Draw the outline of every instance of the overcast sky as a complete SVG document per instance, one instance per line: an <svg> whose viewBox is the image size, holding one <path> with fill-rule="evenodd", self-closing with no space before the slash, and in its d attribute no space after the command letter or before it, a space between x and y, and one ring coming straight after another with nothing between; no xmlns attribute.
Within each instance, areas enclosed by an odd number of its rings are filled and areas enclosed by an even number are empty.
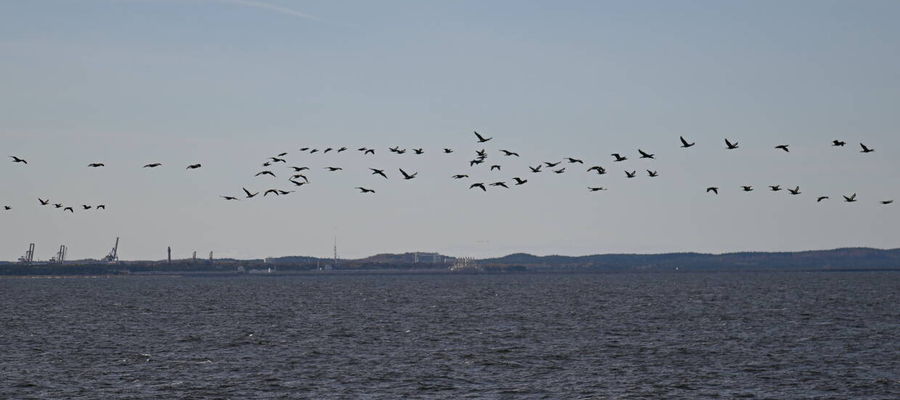
<svg viewBox="0 0 900 400"><path fill-rule="evenodd" d="M0 148L28 160L28 165L0 162L0 204L13 207L0 213L0 259L15 260L34 241L39 259L50 258L61 243L69 246L69 259L103 257L119 235L122 259L162 259L169 245L177 258L214 251L218 257L329 256L336 235L342 257L360 257L382 252L435 251L457 256L495 256L515 252L546 254L766 251L820 249L849 246L900 247L900 205L881 206L880 201L900 197L900 111L900 1L463 1L39 0L0 2ZM271 168L279 177L254 177L267 157L287 151L288 165L309 166L310 184L289 195L228 202L218 196L272 188L293 189L283 164ZM566 174L530 173L527 166L568 157L583 159L586 165L565 164ZM351 147L342 154L302 154L299 147ZM471 182L509 181L511 189L469 190ZM38 197L76 207L74 215L37 203ZM766 189L773 184L802 188L799 197ZM490 156L482 166L469 167L468 161L483 147ZM387 152L391 146L426 149L423 156ZM609 170L603 177L584 171L593 164ZM656 154L656 160L638 160L637 148ZM81 211L81 204L102 204L107 211ZM369 167L386 169L391 179L370 175ZM690 149L679 149L681 135L698 144ZM841 195L858 193L858 203L842 203ZM400 180L400 168L419 175L410 181ZM477 145L473 129L494 139ZM376 156L361 156L356 147L376 148ZM738 150L725 150L725 137L740 143ZM521 158L502 157L498 149L517 151ZM529 179L526 185L511 187L515 176ZM849 143L843 149L829 146L835 138ZM375 189L376 194L359 194L356 185ZM707 186L720 186L720 196L705 193ZM154 170L140 168L151 161L164 163ZM472 176L458 182L449 178L458 172ZM861 155L860 141L877 150ZM625 169L638 171L638 178L625 179ZM659 170L659 178L647 178L645 169ZM204 167L190 172L184 168L195 161ZM614 151L630 158L614 164ZM754 185L756 191L743 193L739 185ZM87 168L90 162L105 162L104 168ZM773 148L788 143L790 154ZM609 188L592 194L588 186ZM324 166L345 168L330 174ZM832 198L817 204L819 194Z"/></svg>

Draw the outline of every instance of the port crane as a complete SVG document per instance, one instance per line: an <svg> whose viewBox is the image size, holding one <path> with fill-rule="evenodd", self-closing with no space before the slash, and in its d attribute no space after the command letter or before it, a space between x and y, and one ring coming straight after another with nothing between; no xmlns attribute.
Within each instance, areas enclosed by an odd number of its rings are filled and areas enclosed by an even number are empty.
<svg viewBox="0 0 900 400"><path fill-rule="evenodd" d="M107 262L117 262L118 260L118 255L117 251L119 243L119 237L117 237L114 246L106 257L104 257L102 261Z"/></svg>

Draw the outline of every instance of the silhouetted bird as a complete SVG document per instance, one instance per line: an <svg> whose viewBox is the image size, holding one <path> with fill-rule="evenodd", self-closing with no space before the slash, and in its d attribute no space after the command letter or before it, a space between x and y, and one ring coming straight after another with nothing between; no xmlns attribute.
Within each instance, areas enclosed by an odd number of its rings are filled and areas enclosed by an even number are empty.
<svg viewBox="0 0 900 400"><path fill-rule="evenodd" d="M266 190L263 195L264 197L271 193L277 196L280 195L278 189L268 189L270 190Z"/></svg>
<svg viewBox="0 0 900 400"><path fill-rule="evenodd" d="M41 205L45 205L44 206L49 204L49 199L47 200L43 200L39 198L38 199Z"/></svg>
<svg viewBox="0 0 900 400"><path fill-rule="evenodd" d="M7 210L8 211L12 209L12 207L7 205L5 207L4 205L4 210Z"/></svg>
<svg viewBox="0 0 900 400"><path fill-rule="evenodd" d="M272 163L268 161L262 164L263 167L268 167L272 165Z"/></svg>
<svg viewBox="0 0 900 400"><path fill-rule="evenodd" d="M707 193L712 192L716 194L716 195L720 194L718 192L718 187L710 187L706 188L706 190Z"/></svg>
<svg viewBox="0 0 900 400"><path fill-rule="evenodd" d="M27 161L23 159L16 156L10 156L13 160L14 163L22 163L27 164Z"/></svg>
<svg viewBox="0 0 900 400"><path fill-rule="evenodd" d="M606 188L602 187L588 187L589 191L593 192L602 191L606 190Z"/></svg>
<svg viewBox="0 0 900 400"><path fill-rule="evenodd" d="M339 153L347 150L347 147L341 147L336 151Z"/></svg>
<svg viewBox="0 0 900 400"><path fill-rule="evenodd" d="M154 168L158 167L162 165L161 163L155 162L157 163L152 163L144 165L143 168Z"/></svg>
<svg viewBox="0 0 900 400"><path fill-rule="evenodd" d="M475 188L479 188L484 191L486 191L486 189L483 183L475 183L471 185L470 185L469 189Z"/></svg>
<svg viewBox="0 0 900 400"><path fill-rule="evenodd" d="M197 163L199 164L192 164L186 167L188 168L185 169L196 169L201 168L201 164Z"/></svg>
<svg viewBox="0 0 900 400"><path fill-rule="evenodd" d="M868 147L862 143L860 143L861 149L862 147L861 153L869 153L874 151L874 149Z"/></svg>
<svg viewBox="0 0 900 400"><path fill-rule="evenodd" d="M479 143L483 143L491 140L493 138L486 138L481 135L476 131L473 131L477 138L478 142Z"/></svg>
<svg viewBox="0 0 900 400"><path fill-rule="evenodd" d="M318 149L313 149L308 153L313 154L319 151Z"/></svg>
<svg viewBox="0 0 900 400"><path fill-rule="evenodd" d="M884 205L888 205L893 203L895 201L891 200L885 200L880 202L882 203L880 204Z"/></svg>
<svg viewBox="0 0 900 400"><path fill-rule="evenodd" d="M367 149L364 153L364 155L369 154L373 155L375 154L375 150L373 149Z"/></svg>
<svg viewBox="0 0 900 400"><path fill-rule="evenodd" d="M508 189L508 187L505 183L505 182L500 181L502 182L499 182L491 183L490 186L496 186L506 188Z"/></svg>
<svg viewBox="0 0 900 400"><path fill-rule="evenodd" d="M330 148L326 148L323 152L323 154L325 154L331 151L333 149L329 147Z"/></svg>
<svg viewBox="0 0 900 400"><path fill-rule="evenodd" d="M420 148L416 149L413 149L414 153L418 155L420 155L424 153L424 149Z"/></svg>
<svg viewBox="0 0 900 400"><path fill-rule="evenodd" d="M821 196L817 198L817 203L822 201L825 200L829 199L829 196Z"/></svg>
<svg viewBox="0 0 900 400"><path fill-rule="evenodd" d="M102 163L91 163L87 165L89 166L88 167L96 168L99 167L103 167L106 165Z"/></svg>
<svg viewBox="0 0 900 400"><path fill-rule="evenodd" d="M226 200L240 200L237 198L232 196L228 196L222 195L224 196L219 196ZM98 207L99 209L99 206Z"/></svg>
<svg viewBox="0 0 900 400"><path fill-rule="evenodd" d="M578 163L583 164L583 162L582 160L569 157L567 157L568 162L571 163Z"/></svg>
<svg viewBox="0 0 900 400"><path fill-rule="evenodd" d="M415 172L412 174L411 175L406 173L404 170L400 169L399 169L405 180L410 180L416 177L417 173L418 172Z"/></svg>
<svg viewBox="0 0 900 400"><path fill-rule="evenodd" d="M522 185L528 182L526 179L518 178L520 177L514 177L513 179L516 183L514 184L518 185Z"/></svg>
<svg viewBox="0 0 900 400"><path fill-rule="evenodd" d="M620 155L619 153L612 153L611 155L616 159L613 161L618 162L625 161L629 158Z"/></svg>
<svg viewBox="0 0 900 400"><path fill-rule="evenodd" d="M92 206L88 205L82 205L82 206L84 210L88 210L92 208Z"/></svg>
<svg viewBox="0 0 900 400"><path fill-rule="evenodd" d="M283 157L287 155L289 153L285 152L281 152L283 153L280 153L276 156L280 157Z"/></svg>
<svg viewBox="0 0 900 400"><path fill-rule="evenodd" d="M286 163L286 160L282 158L274 157L270 157L270 158L273 163L275 162L279 162Z"/></svg>
<svg viewBox="0 0 900 400"><path fill-rule="evenodd" d="M639 155L640 153L640 158L653 159L654 159L655 155L654 154L650 154L645 152L640 149L638 149Z"/></svg>
<svg viewBox="0 0 900 400"><path fill-rule="evenodd" d="M554 173L561 174L565 172L566 168L564 167L562 168L557 170L553 170Z"/></svg>
<svg viewBox="0 0 900 400"><path fill-rule="evenodd" d="M788 189L791 195L797 195L801 194L799 186L798 186L794 189Z"/></svg>
<svg viewBox="0 0 900 400"><path fill-rule="evenodd" d="M467 178L470 176L466 174L457 174L452 176L453 179L458 179Z"/></svg>
<svg viewBox="0 0 900 400"><path fill-rule="evenodd" d="M299 149L300 151L304 151L304 152L310 149L309 147L304 147Z"/></svg>
<svg viewBox="0 0 900 400"><path fill-rule="evenodd" d="M556 163L548 162L544 162L544 165L548 167L548 168L552 168L555 167L561 163L562 162L554 162Z"/></svg>
<svg viewBox="0 0 900 400"><path fill-rule="evenodd" d="M407 149L400 149L395 152L398 154L405 154L406 150Z"/></svg>
<svg viewBox="0 0 900 400"><path fill-rule="evenodd" d="M725 141L727 148L727 149L731 150L732 149L736 149L740 146L738 146L738 142L733 142L735 143L730 142L726 137Z"/></svg>
<svg viewBox="0 0 900 400"><path fill-rule="evenodd" d="M453 153L453 150L449 148L444 148L443 151L446 155L447 154Z"/></svg>
<svg viewBox="0 0 900 400"><path fill-rule="evenodd" d="M515 152L513 152L506 150L501 150L503 149L499 150L506 156L512 156L519 157L519 154Z"/></svg>
<svg viewBox="0 0 900 400"><path fill-rule="evenodd" d="M485 149L481 149L481 150L476 151L476 155L480 158L486 158L487 156L486 150Z"/></svg>
<svg viewBox="0 0 900 400"><path fill-rule="evenodd" d="M247 198L252 198L257 195L259 194L259 192L253 193L252 193L245 188L242 188L245 193Z"/></svg>
<svg viewBox="0 0 900 400"><path fill-rule="evenodd" d="M61 208L64 206L60 203L55 203L53 204L55 208Z"/></svg>
<svg viewBox="0 0 900 400"><path fill-rule="evenodd" d="M359 189L361 193L375 193L375 191L371 189L369 189L362 187L356 187L356 189Z"/></svg>
<svg viewBox="0 0 900 400"><path fill-rule="evenodd" d="M303 178L306 183L309 183L309 180L305 175L301 174L294 174L296 175L292 175L291 179Z"/></svg>
<svg viewBox="0 0 900 400"><path fill-rule="evenodd" d="M626 174L626 178L635 178L636 176L636 170L630 172L626 170L625 172Z"/></svg>
<svg viewBox="0 0 900 400"><path fill-rule="evenodd" d="M95 207L96 210L101 210L101 209L105 210L106 208L107 207L103 204L100 204Z"/></svg>
<svg viewBox="0 0 900 400"><path fill-rule="evenodd" d="M649 178L650 177L656 177L658 176L658 172L656 171L647 170Z"/></svg>
<svg viewBox="0 0 900 400"><path fill-rule="evenodd" d="M857 201L856 196L857 196L855 192L854 194L853 194L849 196L843 196L846 202L850 203L851 202L855 202Z"/></svg>
<svg viewBox="0 0 900 400"><path fill-rule="evenodd" d="M74 211L73 207L64 207L63 209L64 213L65 211L69 211L70 213L74 213Z"/></svg>
<svg viewBox="0 0 900 400"><path fill-rule="evenodd" d="M754 190L752 186L741 186L744 192L749 192Z"/></svg>
<svg viewBox="0 0 900 400"><path fill-rule="evenodd" d="M540 173L541 171L542 165L539 164L537 167L533 167L529 166L529 170L530 169L532 173Z"/></svg>
<svg viewBox="0 0 900 400"><path fill-rule="evenodd" d="M771 191L779 191L783 189L779 186L781 185L770 185L769 187Z"/></svg>
<svg viewBox="0 0 900 400"><path fill-rule="evenodd" d="M491 171L496 170L501 170L501 166L499 165L492 165L490 168Z"/></svg>
<svg viewBox="0 0 900 400"><path fill-rule="evenodd" d="M299 167L293 166L289 168L292 168L294 172L299 172L305 170L309 170L309 167L303 166L304 167Z"/></svg>
<svg viewBox="0 0 900 400"><path fill-rule="evenodd" d="M602 175L606 173L606 171L603 167L599 166L593 166L586 170L588 171L586 172L595 171L597 172L597 174Z"/></svg>
<svg viewBox="0 0 900 400"><path fill-rule="evenodd" d="M842 147L846 145L846 141L834 140L833 139L832 146L837 147Z"/></svg>
<svg viewBox="0 0 900 400"><path fill-rule="evenodd" d="M789 152L789 145L783 145L785 144L781 145L775 146L775 149L780 149L786 151L784 152Z"/></svg>
<svg viewBox="0 0 900 400"><path fill-rule="evenodd" d="M278 193L280 195L287 195L294 192L295 191L291 191L281 190L279 188Z"/></svg>
<svg viewBox="0 0 900 400"><path fill-rule="evenodd" d="M681 147L684 148L688 148L693 146L697 143L690 143L681 136L679 137L682 144Z"/></svg>
<svg viewBox="0 0 900 400"><path fill-rule="evenodd" d="M331 172L334 172L342 170L342 168L340 167L326 167L324 168Z"/></svg>
<svg viewBox="0 0 900 400"><path fill-rule="evenodd" d="M373 168L369 168L372 172L373 175L379 175L385 178L386 179L388 178L385 173L384 170L381 170Z"/></svg>
<svg viewBox="0 0 900 400"><path fill-rule="evenodd" d="M309 183L308 182L308 181L303 182L299 182L295 180L291 179L289 179L289 183L290 182L296 186L302 186Z"/></svg>
<svg viewBox="0 0 900 400"><path fill-rule="evenodd" d="M268 175L273 177L277 177L276 176L273 172L266 170L254 174L256 175L254 176L267 175Z"/></svg>
<svg viewBox="0 0 900 400"><path fill-rule="evenodd" d="M475 165L483 163L484 161L480 159L470 160L470 167Z"/></svg>

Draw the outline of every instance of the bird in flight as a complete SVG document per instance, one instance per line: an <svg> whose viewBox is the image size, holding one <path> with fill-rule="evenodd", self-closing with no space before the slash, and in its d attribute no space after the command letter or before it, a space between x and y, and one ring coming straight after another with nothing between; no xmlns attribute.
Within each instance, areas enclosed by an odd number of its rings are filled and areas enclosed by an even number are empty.
<svg viewBox="0 0 900 400"><path fill-rule="evenodd" d="M277 196L281 194L280 193L278 189L268 189L270 190L266 190L263 195L264 197L271 193Z"/></svg>
<svg viewBox="0 0 900 400"><path fill-rule="evenodd" d="M500 151L506 156L512 156L519 157L519 154L515 152L510 151L501 149Z"/></svg>
<svg viewBox="0 0 900 400"><path fill-rule="evenodd" d="M485 185L482 183L475 183L471 185L470 185L469 189L478 188L479 188L484 191L486 191Z"/></svg>
<svg viewBox="0 0 900 400"><path fill-rule="evenodd" d="M539 164L537 167L533 167L529 166L529 170L530 169L532 173L540 173L541 171L542 165Z"/></svg>
<svg viewBox="0 0 900 400"><path fill-rule="evenodd" d="M829 196L821 196L817 198L817 203L825 200L829 199Z"/></svg>
<svg viewBox="0 0 900 400"><path fill-rule="evenodd" d="M264 170L255 174L255 176L266 175L273 176L271 177L276 177L276 175L272 172L268 170Z"/></svg>
<svg viewBox="0 0 900 400"><path fill-rule="evenodd" d="M443 151L446 155L447 154L453 153L453 150L449 148L444 148Z"/></svg>
<svg viewBox="0 0 900 400"><path fill-rule="evenodd" d="M856 202L857 201L856 196L857 196L855 192L854 194L853 194L849 196L844 196L842 197L846 200L844 201L850 203L852 202Z"/></svg>
<svg viewBox="0 0 900 400"><path fill-rule="evenodd" d="M634 171L630 171L630 172L626 170L625 172L626 174L626 178L635 178L636 176L636 170Z"/></svg>
<svg viewBox="0 0 900 400"><path fill-rule="evenodd" d="M470 167L475 165L480 164L484 162L483 159L475 159L470 161Z"/></svg>
<svg viewBox="0 0 900 400"><path fill-rule="evenodd" d="M237 198L232 196L228 196L224 195L223 196L219 196L226 200L240 200ZM99 206L98 207L99 209Z"/></svg>
<svg viewBox="0 0 900 400"><path fill-rule="evenodd" d="M253 193L252 193L245 188L242 187L242 188L246 195L246 198L252 198L259 194L259 192Z"/></svg>
<svg viewBox="0 0 900 400"><path fill-rule="evenodd" d="M7 210L8 211L12 209L12 207L7 205L5 207L4 205L4 210Z"/></svg>
<svg viewBox="0 0 900 400"><path fill-rule="evenodd" d="M472 132L476 135L478 142L479 143L483 143L491 140L493 138L486 138L481 135L476 131L474 131Z"/></svg>
<svg viewBox="0 0 900 400"><path fill-rule="evenodd" d="M375 149L368 149L364 151L364 155L368 154L373 155L375 154Z"/></svg>
<svg viewBox="0 0 900 400"><path fill-rule="evenodd" d="M334 172L342 170L342 168L340 167L326 167L324 168L331 172Z"/></svg>
<svg viewBox="0 0 900 400"><path fill-rule="evenodd" d="M833 140L832 142L832 146L837 147L842 147L846 145L846 143L845 141L837 140Z"/></svg>
<svg viewBox="0 0 900 400"><path fill-rule="evenodd" d="M305 167L307 166L299 167L293 166L289 168L292 168L294 172L300 172L304 170L309 170L309 167Z"/></svg>
<svg viewBox="0 0 900 400"><path fill-rule="evenodd" d="M562 162L554 162L556 163L548 162L544 162L544 165L548 167L549 168L553 168L560 164Z"/></svg>
<svg viewBox="0 0 900 400"><path fill-rule="evenodd" d="M101 205L98 205L94 208L97 210L103 209L104 211L106 208L107 207L103 204L99 204Z"/></svg>
<svg viewBox="0 0 900 400"><path fill-rule="evenodd" d="M60 203L55 203L53 204L55 208L61 208L64 206Z"/></svg>
<svg viewBox="0 0 900 400"><path fill-rule="evenodd" d="M679 137L682 144L681 147L684 148L688 148L693 146L697 143L690 143L682 136Z"/></svg>
<svg viewBox="0 0 900 400"><path fill-rule="evenodd" d="M503 181L499 182L491 183L490 186L496 186L506 188L508 189L508 187L505 182L501 182Z"/></svg>
<svg viewBox="0 0 900 400"><path fill-rule="evenodd" d="M744 192L749 192L754 190L752 186L741 186Z"/></svg>
<svg viewBox="0 0 900 400"><path fill-rule="evenodd" d="M27 164L27 161L23 159L16 156L10 156L13 160L14 163L22 163Z"/></svg>
<svg viewBox="0 0 900 400"><path fill-rule="evenodd" d="M323 152L323 154L327 153L333 150L330 146L329 148L326 148Z"/></svg>
<svg viewBox="0 0 900 400"><path fill-rule="evenodd" d="M413 149L414 153L418 155L424 154L424 149L420 148L416 149Z"/></svg>
<svg viewBox="0 0 900 400"><path fill-rule="evenodd" d="M82 205L82 206L84 210L88 210L92 208L92 206L88 205Z"/></svg>
<svg viewBox="0 0 900 400"><path fill-rule="evenodd" d="M315 153L319 151L318 149L312 149L311 151L310 149L310 154L311 154Z"/></svg>
<svg viewBox="0 0 900 400"><path fill-rule="evenodd" d="M373 175L379 175L385 178L386 179L388 178L385 173L384 170L381 170L373 168L369 168L372 172Z"/></svg>
<svg viewBox="0 0 900 400"><path fill-rule="evenodd" d="M649 178L650 177L658 177L658 172L656 171L647 170Z"/></svg>
<svg viewBox="0 0 900 400"><path fill-rule="evenodd" d="M87 167L95 168L99 167L103 167L106 165L102 163L91 163L87 165L89 166Z"/></svg>
<svg viewBox="0 0 900 400"><path fill-rule="evenodd" d="M501 166L499 165L492 165L490 168L491 171L495 170L495 169L499 171L500 169L501 171Z"/></svg>
<svg viewBox="0 0 900 400"><path fill-rule="evenodd" d="M801 192L799 186L795 187L797 188L792 189L788 189L791 195L797 195L801 194Z"/></svg>
<svg viewBox="0 0 900 400"><path fill-rule="evenodd" d="M307 177L305 175L301 174L294 174L296 175L292 175L291 179L295 179L300 178L304 179L305 183L309 183L309 181Z"/></svg>
<svg viewBox="0 0 900 400"><path fill-rule="evenodd" d="M880 204L884 205L888 205L893 203L895 201L891 200L885 200L880 202L882 203Z"/></svg>
<svg viewBox="0 0 900 400"><path fill-rule="evenodd" d="M470 176L466 174L459 174L457 175L453 175L452 178L454 179L458 179L467 178Z"/></svg>
<svg viewBox="0 0 900 400"><path fill-rule="evenodd" d="M513 180L516 182L515 185L522 185L528 182L526 179L523 179L518 177L514 177Z"/></svg>
<svg viewBox="0 0 900 400"><path fill-rule="evenodd" d="M45 200L43 200L39 198L38 199L41 205L45 205L44 206L49 204L49 199Z"/></svg>
<svg viewBox="0 0 900 400"><path fill-rule="evenodd" d="M654 159L655 156L656 155L647 153L640 149L638 149L638 151L641 157L639 158Z"/></svg>
<svg viewBox="0 0 900 400"><path fill-rule="evenodd" d="M594 192L600 191L604 191L607 190L606 188L602 187L588 187L589 191Z"/></svg>
<svg viewBox="0 0 900 400"><path fill-rule="evenodd" d="M341 147L335 151L339 153L347 150L347 147Z"/></svg>
<svg viewBox="0 0 900 400"><path fill-rule="evenodd" d="M154 168L158 167L162 165L161 163L155 162L156 163L152 163L144 165L143 168Z"/></svg>
<svg viewBox="0 0 900 400"><path fill-rule="evenodd" d="M375 191L371 189L369 189L362 187L356 187L356 189L360 190L360 193L375 193Z"/></svg>
<svg viewBox="0 0 900 400"><path fill-rule="evenodd" d="M289 183L290 182L296 186L301 186L309 183L307 182L309 181L302 182L296 181L292 179L289 179Z"/></svg>
<svg viewBox="0 0 900 400"><path fill-rule="evenodd" d="M277 162L287 163L286 162L286 160L282 158L274 157L270 157L272 163Z"/></svg>
<svg viewBox="0 0 900 400"><path fill-rule="evenodd" d="M63 209L64 213L65 211L69 211L70 213L74 213L74 211L73 207L64 207Z"/></svg>
<svg viewBox="0 0 900 400"><path fill-rule="evenodd" d="M606 171L603 167L599 166L593 166L586 170L588 171L586 172L595 171L597 172L597 174L602 175L606 173Z"/></svg>
<svg viewBox="0 0 900 400"><path fill-rule="evenodd" d="M779 186L781 185L770 185L769 187L771 191L779 191L783 189Z"/></svg>
<svg viewBox="0 0 900 400"><path fill-rule="evenodd" d="M571 163L576 163L583 164L583 162L582 160L569 157L567 157L568 162Z"/></svg>
<svg viewBox="0 0 900 400"><path fill-rule="evenodd" d="M201 164L197 163L198 164L192 164L186 167L188 168L185 169L197 169L201 167Z"/></svg>
<svg viewBox="0 0 900 400"><path fill-rule="evenodd" d="M726 137L725 142L728 150L736 149L739 147L737 142L731 143Z"/></svg>
<svg viewBox="0 0 900 400"><path fill-rule="evenodd" d="M309 147L303 147L299 149L299 150L304 152L310 149Z"/></svg>
<svg viewBox="0 0 900 400"><path fill-rule="evenodd" d="M860 152L863 153L869 153L874 151L874 149L872 148L867 147L865 144L861 143L860 144L860 145L862 149Z"/></svg>
<svg viewBox="0 0 900 400"><path fill-rule="evenodd" d="M617 162L626 161L627 159L627 157L622 156L618 153L612 153L611 155L616 159L613 161Z"/></svg>
<svg viewBox="0 0 900 400"><path fill-rule="evenodd" d="M775 146L775 149L780 149L786 152L790 152L789 149L789 145L782 144L782 145Z"/></svg>
<svg viewBox="0 0 900 400"><path fill-rule="evenodd" d="M710 187L706 188L706 190L707 193L712 192L716 194L716 195L720 194L718 192L718 187Z"/></svg>
<svg viewBox="0 0 900 400"><path fill-rule="evenodd" d="M562 168L557 170L553 170L554 173L561 174L565 172L566 168L564 167Z"/></svg>
<svg viewBox="0 0 900 400"><path fill-rule="evenodd" d="M416 177L417 173L418 172L415 172L412 174L411 175L406 173L404 170L400 169L399 169L405 180L410 180Z"/></svg>

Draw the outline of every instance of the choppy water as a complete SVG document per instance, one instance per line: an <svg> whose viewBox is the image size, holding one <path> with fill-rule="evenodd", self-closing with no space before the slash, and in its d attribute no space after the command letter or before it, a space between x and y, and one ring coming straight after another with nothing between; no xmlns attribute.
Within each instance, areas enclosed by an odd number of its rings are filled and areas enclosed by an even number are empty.
<svg viewBox="0 0 900 400"><path fill-rule="evenodd" d="M0 334L0 399L185 398L757 398L801 399L900 398L900 272L878 273L750 273L511 275L389 275L208 278L0 279L2 323Z"/></svg>

